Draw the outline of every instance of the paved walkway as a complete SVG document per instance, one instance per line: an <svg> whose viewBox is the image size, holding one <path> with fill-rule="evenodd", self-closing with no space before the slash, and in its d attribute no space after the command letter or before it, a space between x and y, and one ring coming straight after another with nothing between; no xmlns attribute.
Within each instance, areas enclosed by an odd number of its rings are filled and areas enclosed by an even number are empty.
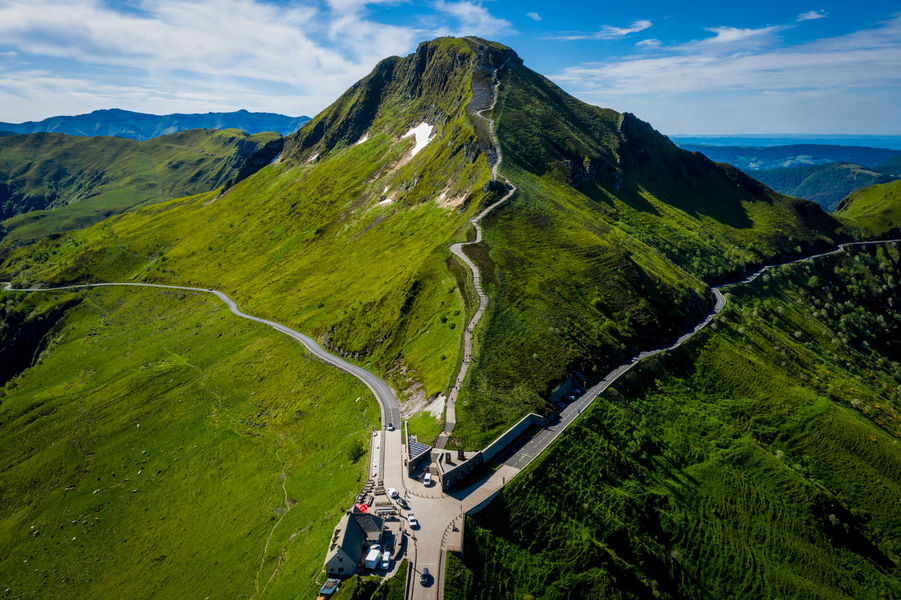
<svg viewBox="0 0 901 600"><path fill-rule="evenodd" d="M511 198L517 189L506 177L502 177L507 190L503 196L469 220L476 232L474 241L457 243L450 245L450 251L464 262L472 273L474 288L480 304L464 332L464 353L461 365L453 387L447 397L445 409L445 421L444 430L436 442L436 448L442 449L446 447L447 441L456 424L455 406L458 395L469 368L472 356L472 338L474 330L481 319L488 305L488 299L482 289L479 269L462 250L466 246L482 242L483 233L480 222L486 215ZM498 180L498 171L503 159L501 148L495 130L495 121L484 115L484 111L492 111L497 104L500 81L497 76L497 72L506 62L492 71L493 91L491 104L486 108L477 111L473 113L486 122L490 138L496 151L497 159L492 166L492 180Z"/></svg>

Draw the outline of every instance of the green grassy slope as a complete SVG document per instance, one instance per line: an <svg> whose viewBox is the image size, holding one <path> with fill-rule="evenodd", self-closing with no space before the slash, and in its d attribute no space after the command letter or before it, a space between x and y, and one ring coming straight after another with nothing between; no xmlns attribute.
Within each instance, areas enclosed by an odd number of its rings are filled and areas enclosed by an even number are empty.
<svg viewBox="0 0 901 600"><path fill-rule="evenodd" d="M515 199L485 220L485 244L469 252L480 263L492 303L471 376L458 407L458 444L481 446L528 410L548 410L544 398L567 376L578 373L594 381L641 348L656 347L661 339L674 339L705 312L710 303L706 283L728 278L776 255L797 253L831 242L839 224L812 203L777 195L729 166L715 164L700 155L684 152L635 116L590 106L572 97L514 60L502 72L501 96L496 112L499 138L504 152L503 171L519 189Z"/></svg>
<svg viewBox="0 0 901 600"><path fill-rule="evenodd" d="M461 235L458 231L486 196L482 189L491 174L464 109L468 101L473 53L465 42L450 39L424 44L414 56L388 59L286 143L282 160L259 171L214 200L210 194L171 201L134 211L60 240L47 241L12 258L15 272L29 271L32 280L111 280L138 279L199 284L225 290L250 311L282 321L313 334L334 351L374 367L401 392L433 395L443 390L457 368L458 345L465 315L454 272L448 268L450 242ZM435 126L433 141L411 159L412 138L401 136L425 120Z"/></svg>
<svg viewBox="0 0 901 600"><path fill-rule="evenodd" d="M214 296L158 290L107 289L88 292L51 330L35 364L5 385L0 396L0 577L14 598L134 597L184 598L186 593L200 597L290 598L313 593L334 523L365 480L366 460L351 462L352 448L366 444L371 426L378 424L379 410L368 390L356 380L309 357L298 343L265 327L236 318ZM37 294L26 299L3 292L4 302L18 302L36 317L75 295Z"/></svg>
<svg viewBox="0 0 901 600"><path fill-rule="evenodd" d="M893 298L901 272L898 246L865 249L771 272L750 285L730 289L730 306L707 329L678 351L643 362L595 403L550 451L519 476L487 509L467 521L465 559L449 561L446 598L542 598L884 598L901 596L901 364L901 315Z"/></svg>
<svg viewBox="0 0 901 600"><path fill-rule="evenodd" d="M853 228L867 235L883 237L901 235L901 180L883 184L875 185L853 193L841 203L836 212L836 216Z"/></svg>
<svg viewBox="0 0 901 600"><path fill-rule="evenodd" d="M853 192L871 185L892 181L894 177L863 166L851 163L834 163L825 165L807 166L754 171L749 174L754 178L781 193L817 202L827 211L834 211L841 200Z"/></svg>
<svg viewBox="0 0 901 600"><path fill-rule="evenodd" d="M712 302L706 286L778 254L795 253L832 241L837 223L811 203L776 195L738 171L681 150L638 119L581 103L523 65L509 48L476 39L445 38L422 44L413 56L389 58L286 141L282 157L217 198L204 194L144 208L62 239L45 241L11 257L4 268L6 274L38 281L145 279L222 288L251 310L312 333L330 348L377 370L407 397L431 396L446 390L459 365L460 332L473 305L468 272L449 254L448 245L471 231L466 219L499 194L488 185L490 145L482 124L465 111L471 99L488 104L490 69L503 64L501 96L495 111L506 173L520 189L515 198L485 220L485 244L467 250L481 266L491 305L476 335L475 363L458 407L457 445L482 446L527 410L548 410L547 396L555 386L576 371L591 379L632 352L678 334ZM423 121L434 126L434 139L416 157L408 158L414 140L403 135ZM431 422L422 424L422 434L436 428Z"/></svg>
<svg viewBox="0 0 901 600"><path fill-rule="evenodd" d="M266 144L280 138L274 132L249 135L234 129L216 131L199 129L163 136L144 142L114 137L81 137L50 133L7 136L0 139L0 215L3 220L4 246L32 241L51 234L87 226L109 216L140 205L215 189L237 173L244 161Z"/></svg>

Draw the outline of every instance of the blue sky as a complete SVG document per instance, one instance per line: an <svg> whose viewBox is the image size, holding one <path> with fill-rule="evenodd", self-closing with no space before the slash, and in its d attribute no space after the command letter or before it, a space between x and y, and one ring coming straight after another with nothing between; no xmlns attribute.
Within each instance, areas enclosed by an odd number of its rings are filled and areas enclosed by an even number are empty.
<svg viewBox="0 0 901 600"><path fill-rule="evenodd" d="M113 107L156 113L245 109L314 115L385 56L410 53L419 42L442 35L480 35L512 46L528 65L587 102L637 114L667 134L801 133L901 134L901 6L896 2L757 1L753 2L622 2L429 0L413 2L390 0L0 0L0 121L20 121Z"/></svg>

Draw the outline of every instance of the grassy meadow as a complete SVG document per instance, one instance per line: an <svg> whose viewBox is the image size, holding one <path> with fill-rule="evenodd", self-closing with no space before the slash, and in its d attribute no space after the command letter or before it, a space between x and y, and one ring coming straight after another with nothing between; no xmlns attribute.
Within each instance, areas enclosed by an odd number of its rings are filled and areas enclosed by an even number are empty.
<svg viewBox="0 0 901 600"><path fill-rule="evenodd" d="M876 237L901 236L901 188L901 180L892 182L871 186L853 193L838 207L836 214L845 222L855 229L867 236Z"/></svg>
<svg viewBox="0 0 901 600"><path fill-rule="evenodd" d="M423 44L411 57L387 59L285 142L282 158L219 195L205 193L144 207L83 230L12 252L0 267L0 273L20 281L153 281L222 289L249 310L313 335L328 348L380 374L406 399L420 400L447 392L460 365L462 331L475 304L469 273L448 251L449 244L473 234L467 219L499 193L490 191L488 161L465 107L471 99L475 64L474 40L442 39ZM484 219L485 241L466 250L480 266L490 307L475 334L474 360L457 405L457 426L451 447L481 448L528 411L548 412L550 392L569 378L594 380L624 358L687 330L712 305L709 283L729 279L777 256L799 254L835 242L842 224L811 203L775 194L739 172L680 149L636 117L583 104L522 65L510 51L487 44L482 49L504 68L495 119L504 157L503 170L519 188L514 198ZM412 139L401 135L423 121L435 124L434 139L411 160ZM428 439L441 424L423 415L414 424L414 432Z"/></svg>
<svg viewBox="0 0 901 600"><path fill-rule="evenodd" d="M901 271L899 250L895 245L865 249L771 272L751 285L730 288L728 309L682 349L643 362L593 404L544 456L514 480L491 505L466 523L466 557L449 560L447 599L558 598L884 598L901 596L901 443L901 315L893 297Z"/></svg>
<svg viewBox="0 0 901 600"><path fill-rule="evenodd" d="M332 350L376 370L404 396L432 396L445 390L458 368L465 306L458 285L458 274L448 268L450 243L463 237L468 217L491 195L482 190L490 175L485 157L478 152L474 132L464 110L469 94L469 50L457 57L450 43L420 54L436 71L425 83L439 90L425 89L419 103L408 103L407 92L411 79L422 77L412 57L387 61L374 73L395 78L389 89L371 89L385 82L364 80L287 141L282 162L265 167L221 196L200 194L138 209L77 232L11 253L3 270L10 276L39 281L107 280L140 280L212 287L224 290L247 309L312 334ZM431 143L410 160L413 138L400 136L424 119L439 120ZM437 109L429 92L442 97ZM409 111L398 113L396 108L406 102Z"/></svg>
<svg viewBox="0 0 901 600"><path fill-rule="evenodd" d="M323 581L322 563L333 526L365 479L366 459L351 461L352 448L366 442L371 427L378 424L379 409L368 390L356 380L309 357L299 344L262 326L235 317L212 295L168 291L112 288L86 292L48 334L33 365L4 385L0 399L0 580L12 598L138 597L289 598L312 593L316 581ZM75 296L52 293L25 296L3 293L4 302L17 302L35 318Z"/></svg>

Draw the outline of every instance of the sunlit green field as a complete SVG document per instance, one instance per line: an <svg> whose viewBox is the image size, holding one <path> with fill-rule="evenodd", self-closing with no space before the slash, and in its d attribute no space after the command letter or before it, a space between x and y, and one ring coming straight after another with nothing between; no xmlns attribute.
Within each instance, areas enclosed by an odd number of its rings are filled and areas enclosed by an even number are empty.
<svg viewBox="0 0 901 600"><path fill-rule="evenodd" d="M263 326L235 317L212 295L141 289L92 290L48 335L48 344L35 365L7 384L0 405L0 579L11 597L291 598L312 593L314 580L321 580L323 558L333 526L365 479L366 458L351 461L352 445L365 444L380 415L374 399L362 383L309 357L298 343ZM26 299L3 292L5 301L21 301L38 313L63 298L54 293L34 294Z"/></svg>

